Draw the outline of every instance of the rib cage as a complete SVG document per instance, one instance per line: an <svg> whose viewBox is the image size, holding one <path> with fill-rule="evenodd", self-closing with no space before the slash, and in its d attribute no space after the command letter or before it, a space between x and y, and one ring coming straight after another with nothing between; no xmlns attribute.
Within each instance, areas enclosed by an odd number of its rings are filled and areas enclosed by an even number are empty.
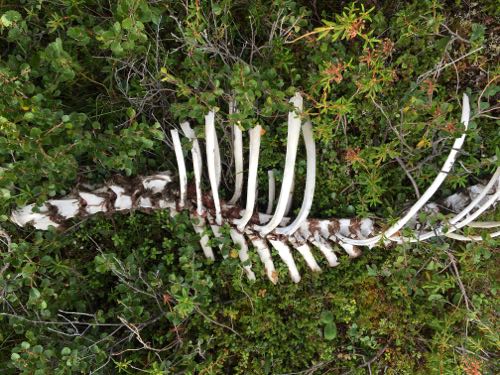
<svg viewBox="0 0 500 375"><path fill-rule="evenodd" d="M299 282L301 278L295 262L295 249L312 271L321 271L313 253L321 253L331 268L339 264L332 244L338 244L351 258L361 255L360 247L384 246L392 242L409 242L426 240L436 236L443 236L461 241L482 240L477 236L465 236L454 232L466 226L478 228L499 228L500 222L474 222L486 210L495 205L500 198L500 167L486 185L474 185L461 192L453 194L441 202L442 206L457 214L447 221L430 230L425 223L417 223L416 216L419 211L437 212L440 208L436 203L428 203L451 170L465 139L465 133L456 139L448 156L439 174L422 196L395 224L384 230L385 225L369 219L333 219L323 220L308 218L314 194L316 161L311 122L301 123L302 97L297 93L291 100L296 110L288 114L288 126L287 150L284 177L277 202L274 206L274 173L269 171L269 200L266 214L255 211L257 172L262 128L258 125L249 131L250 146L245 209L236 205L242 195L243 177L243 155L242 132L235 124L233 128L233 140L236 178L234 195L228 203L221 200L218 192L221 176L221 161L216 133L214 111L206 115L205 122L206 159L211 192L202 192L201 185L203 163L200 144L188 122L181 124L182 133L191 141L191 162L194 174L194 184L188 184L186 163L178 130L171 130L171 134L178 168L177 172L178 186L174 181L174 174L166 172L130 180L117 178L98 188L87 186L87 191L81 190L61 199L50 200L37 208L32 204L13 211L10 219L20 226L31 225L38 229L45 230L52 226L57 228L70 218L83 217L101 212L109 213L136 210L149 211L157 209L168 209L172 217L182 210L189 210L194 230L200 235L200 245L206 258L215 259L214 249L210 246L210 236L219 237L222 224L228 224L232 241L239 247L239 256L249 280L256 277L249 262L249 241L256 250L268 277L275 284L278 280L270 245L288 268L292 281ZM301 131L306 146L307 166L305 191L302 205L296 218L284 217L290 206L293 184L293 177L299 138ZM470 111L468 97L464 94L461 120L467 130ZM412 228L412 236L402 236L399 231L405 227ZM500 231L490 233L491 237L500 236ZM235 110L235 104L231 103L230 112Z"/></svg>

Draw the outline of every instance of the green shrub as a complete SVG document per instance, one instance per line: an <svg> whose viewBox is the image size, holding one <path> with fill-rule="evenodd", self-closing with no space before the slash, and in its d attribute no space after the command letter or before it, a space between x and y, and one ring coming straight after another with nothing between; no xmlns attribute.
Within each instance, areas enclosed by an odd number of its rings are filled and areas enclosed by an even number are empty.
<svg viewBox="0 0 500 375"><path fill-rule="evenodd" d="M248 283L229 239L223 239L226 258L211 262L204 259L186 212L171 219L166 212L95 217L82 223L75 221L64 233L17 228L7 220L13 207L67 194L77 183L102 181L118 173L129 176L177 168L164 131L189 118L201 136L203 117L209 108L217 109L219 128L238 121L245 130L261 123L266 132L262 139L259 184L265 187L267 169L283 170L288 99L297 89L304 93L306 114L313 124L318 150L318 176L312 216L366 216L389 219L398 215L417 194L405 174L410 173L422 192L436 175L455 136L459 133L460 96L465 92L471 97L473 115L463 154L440 191L442 197L489 176L498 165L498 43L495 33L498 10L494 1L466 4L462 2L427 0L405 2L231 1L62 0L55 2L20 0L0 4L0 222L6 243L0 242L0 370L6 374L136 373L237 374L320 373L458 374L495 373L499 338L496 311L498 239L466 244L440 240L368 250L356 261L341 256L341 266L313 275L298 261L303 280L297 286L288 281L286 267L278 268L280 283L272 287L255 255L251 254L258 281ZM305 161L298 161L294 207L299 207L305 178ZM227 116L229 97L236 99L240 112ZM230 164L229 139L222 138L224 157ZM486 218L498 220L498 210Z"/></svg>

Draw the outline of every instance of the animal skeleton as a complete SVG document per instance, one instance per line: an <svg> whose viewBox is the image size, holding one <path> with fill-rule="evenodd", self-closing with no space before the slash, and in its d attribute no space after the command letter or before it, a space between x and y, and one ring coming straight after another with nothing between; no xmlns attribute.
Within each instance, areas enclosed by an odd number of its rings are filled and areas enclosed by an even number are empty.
<svg viewBox="0 0 500 375"><path fill-rule="evenodd" d="M255 212L257 174L262 127L258 125L249 131L249 157L246 202L244 210L236 206L242 195L244 173L242 131L237 125L233 125L233 141L235 168L235 193L227 203L219 198L219 185L221 181L221 159L215 127L215 114L211 110L205 117L206 160L211 191L205 194L201 188L203 162L200 144L188 122L181 123L181 129L185 137L190 140L195 189L189 189L186 166L179 131L174 129L171 133L177 163L178 187L173 186L173 176L169 171L146 177L138 177L134 182L114 181L98 188L87 186L87 191L80 191L61 199L50 200L38 207L32 204L16 210L11 214L11 220L21 226L29 224L44 231L51 226L57 227L70 218L87 216L102 212L141 210L168 209L172 216L185 209L189 210L194 229L199 234L201 247L206 258L215 259L214 251L210 243L208 225L214 237L220 236L222 225L229 224L231 240L239 247L239 258L249 279L256 279L249 261L249 241L256 250L268 277L274 284L278 280L269 245L277 251L279 257L285 263L294 282L299 282L301 277L297 268L292 250L297 250L312 271L321 271L313 253L319 250L331 268L339 264L332 244L337 243L351 257L360 256L360 246L372 247L405 242L423 241L436 236L443 236L462 241L481 240L480 236L466 236L454 232L466 226L474 228L499 228L500 222L474 222L478 217L500 199L500 167L485 186L480 184L469 187L464 193L455 193L444 200L441 204L458 214L430 231L426 227L416 228L416 216L419 211L438 211L438 205L429 202L451 170L466 137L465 133L455 140L450 152L438 175L426 191L398 221L384 231L370 219L337 219L321 220L308 218L315 190L316 154L311 122L302 123L300 116L303 106L302 96L297 93L291 100L295 108L288 116L288 129L286 159L281 189L272 215L275 197L274 171L269 171L269 199L266 213ZM305 143L307 163L306 180L303 202L297 217L293 219L285 216L289 209L293 189L294 171L300 132ZM464 94L461 120L466 130L469 122L470 110L468 97ZM412 228L412 236L403 236L400 231L406 227ZM230 113L236 110L233 102L230 106ZM489 233L491 237L500 236L498 232Z"/></svg>

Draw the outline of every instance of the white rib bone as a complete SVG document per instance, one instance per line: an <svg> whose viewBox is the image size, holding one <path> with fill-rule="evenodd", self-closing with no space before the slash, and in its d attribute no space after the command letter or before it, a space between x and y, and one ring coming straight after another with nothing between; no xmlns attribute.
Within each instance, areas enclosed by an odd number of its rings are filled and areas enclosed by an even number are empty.
<svg viewBox="0 0 500 375"><path fill-rule="evenodd" d="M263 263L267 276L272 283L276 284L278 280L277 272L276 272L269 247L267 245L265 240L257 236L250 231L247 231L247 237L251 240L252 244L256 249L262 263Z"/></svg>
<svg viewBox="0 0 500 375"><path fill-rule="evenodd" d="M458 152L462 147L466 136L465 131L460 137L455 139L453 146L446 160L436 178L425 192L410 209L407 213L388 229L379 235L363 240L355 240L339 235L337 236L346 244L372 247L384 237L389 238L398 232L427 202L436 192L451 170L457 157ZM463 97L462 114L461 121L464 125L466 131L467 130L470 116L470 109L468 96L464 93Z"/></svg>
<svg viewBox="0 0 500 375"><path fill-rule="evenodd" d="M215 209L215 220L218 225L222 225L222 220L220 203L218 191L218 174L216 166L216 151L217 139L216 139L214 118L215 114L211 110L205 118L206 153L207 161L207 165L211 188Z"/></svg>
<svg viewBox="0 0 500 375"><path fill-rule="evenodd" d="M484 239L480 236L466 236L454 233L449 233L451 234L445 234L445 236L456 240L463 241L481 241ZM500 236L500 230L496 232L490 233L489 236L491 238L495 238Z"/></svg>
<svg viewBox="0 0 500 375"><path fill-rule="evenodd" d="M235 167L235 189L233 197L230 199L229 204L235 204L240 198L242 191L244 173L243 170L243 150L242 131L237 123L232 126L233 134L233 148ZM229 115L236 112L235 104L232 100L229 104Z"/></svg>
<svg viewBox="0 0 500 375"><path fill-rule="evenodd" d="M184 134L192 143L191 153L192 157L193 169L195 180L196 198L197 214L202 215L204 211L202 200L201 181L202 171L202 158L200 146L198 141L193 130L190 126L188 122L181 123L181 129L183 130Z"/></svg>
<svg viewBox="0 0 500 375"><path fill-rule="evenodd" d="M308 244L307 243L303 243L301 244L294 240L293 237L290 237L290 242L296 250L298 250L304 259L306 263L313 272L321 272L321 269L315 259Z"/></svg>
<svg viewBox="0 0 500 375"><path fill-rule="evenodd" d="M494 222L472 222L467 225L468 227L475 228L480 228L484 229L495 228L500 227L500 222L496 221L492 221Z"/></svg>
<svg viewBox="0 0 500 375"><path fill-rule="evenodd" d="M213 117L214 125L213 137L214 141L214 164L216 175L216 180L217 188L220 186L222 169L221 162L220 149L216 130L215 129L215 112Z"/></svg>
<svg viewBox="0 0 500 375"><path fill-rule="evenodd" d="M362 254L360 249L353 245L344 243L339 241L339 245L344 249L349 256L349 257L353 258L357 258L358 257Z"/></svg>
<svg viewBox="0 0 500 375"><path fill-rule="evenodd" d="M207 227L204 218L195 214L190 215L194 230L200 237L200 245L204 253L205 257L215 261L215 257L211 246L207 243L209 243L209 237L205 232Z"/></svg>
<svg viewBox="0 0 500 375"><path fill-rule="evenodd" d="M496 202L495 198L491 198L484 202L483 200L496 183L500 183L500 168L498 168L488 183L481 191L465 208L448 222L451 227L447 230L446 235L450 234L470 223L492 205ZM413 237L398 237L393 240L399 242L413 242L422 241L443 234L444 230L447 225L443 224L434 230L421 234L417 234ZM463 218L479 205L481 203L477 211L462 221L459 221ZM497 190L497 194L500 187Z"/></svg>
<svg viewBox="0 0 500 375"><path fill-rule="evenodd" d="M249 260L248 251L248 247L247 243L243 234L237 230L233 229L230 229L230 235L234 243L240 246L238 253L241 262L245 262ZM254 273L251 269L251 265L242 265L249 280L255 280L256 278Z"/></svg>
<svg viewBox="0 0 500 375"><path fill-rule="evenodd" d="M293 111L288 114L288 127L287 148L284 175L279 198L275 212L270 221L264 226L257 228L261 233L265 235L269 233L278 226L284 216L291 189L291 183L293 179L293 172L294 170L301 125L300 116ZM303 103L302 96L297 92L291 101L298 112L302 112Z"/></svg>
<svg viewBox="0 0 500 375"><path fill-rule="evenodd" d="M321 237L318 236L318 237L310 241L310 242L322 252L326 259L330 267L335 267L339 265L338 259L332 248L328 243L328 242Z"/></svg>
<svg viewBox="0 0 500 375"><path fill-rule="evenodd" d="M268 173L268 205L266 210L266 214L270 215L272 213L272 209L274 204L275 196L275 181L274 170L269 170Z"/></svg>
<svg viewBox="0 0 500 375"><path fill-rule="evenodd" d="M290 277L294 283L298 283L300 280L300 275L296 265L289 247L286 243L278 239L269 239L269 241L276 250L281 258L288 268L288 272L290 273Z"/></svg>
<svg viewBox="0 0 500 375"><path fill-rule="evenodd" d="M293 197L295 186L295 171L293 170L292 172L292 176L290 192L288 196L286 207L284 214L286 216L288 216L290 212L293 202Z"/></svg>
<svg viewBox="0 0 500 375"><path fill-rule="evenodd" d="M262 129L259 124L249 131L250 137L250 143L249 166L247 190L246 209L241 219L234 221L239 231L243 231L248 222L252 217L254 210L256 197L257 177L261 133Z"/></svg>
<svg viewBox="0 0 500 375"><path fill-rule="evenodd" d="M181 209L185 207L187 196L187 175L184 157L179 135L178 130L176 129L172 129L171 132L174 148L174 150L178 167L179 181L179 189L180 193L179 206Z"/></svg>
<svg viewBox="0 0 500 375"><path fill-rule="evenodd" d="M302 127L302 131L306 149L307 164L306 177L306 183L303 202L298 215L294 221L288 226L284 228L278 228L275 232L285 235L291 235L305 222L309 214L312 205L315 187L316 171L316 151L312 129L312 125L310 122L306 122Z"/></svg>

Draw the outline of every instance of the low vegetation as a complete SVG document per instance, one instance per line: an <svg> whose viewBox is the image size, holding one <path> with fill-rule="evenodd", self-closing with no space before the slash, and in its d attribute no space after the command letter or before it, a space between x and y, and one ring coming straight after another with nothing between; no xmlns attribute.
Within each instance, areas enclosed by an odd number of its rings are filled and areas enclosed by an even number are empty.
<svg viewBox="0 0 500 375"><path fill-rule="evenodd" d="M204 114L215 107L222 146L225 182L233 180L228 125L238 122L244 130L259 124L263 127L258 186L267 187L267 170L276 168L278 187L284 163L288 99L298 90L304 96L306 116L312 121L318 152L317 184L311 217L369 217L389 222L407 208L435 177L455 137L463 131L460 119L462 93L470 95L472 117L463 151L436 199L487 179L499 165L498 98L499 11L496 1L466 2L447 0L337 2L285 0L272 1L74 0L8 0L0 3L0 368L2 374L335 374L493 374L498 372L498 241L483 233L484 241L464 243L436 238L424 243L395 245L385 248L364 249L361 258L340 257L340 266L313 275L301 261L297 262L304 279L297 285L288 280L286 267L278 268L280 283L274 287L266 278L260 262L254 261L257 282L248 282L229 236L221 240L227 259L205 260L187 212L172 218L165 212L104 216L72 221L63 232L18 228L7 219L14 207L65 195L79 184L177 169L169 135L171 129L187 119L202 137ZM305 178L305 159L298 159L294 208L299 210ZM238 113L227 115L231 98L238 104ZM498 209L487 214L485 220L499 220ZM267 206L263 187L258 202L262 209ZM226 199L231 197L230 185L220 188Z"/></svg>

